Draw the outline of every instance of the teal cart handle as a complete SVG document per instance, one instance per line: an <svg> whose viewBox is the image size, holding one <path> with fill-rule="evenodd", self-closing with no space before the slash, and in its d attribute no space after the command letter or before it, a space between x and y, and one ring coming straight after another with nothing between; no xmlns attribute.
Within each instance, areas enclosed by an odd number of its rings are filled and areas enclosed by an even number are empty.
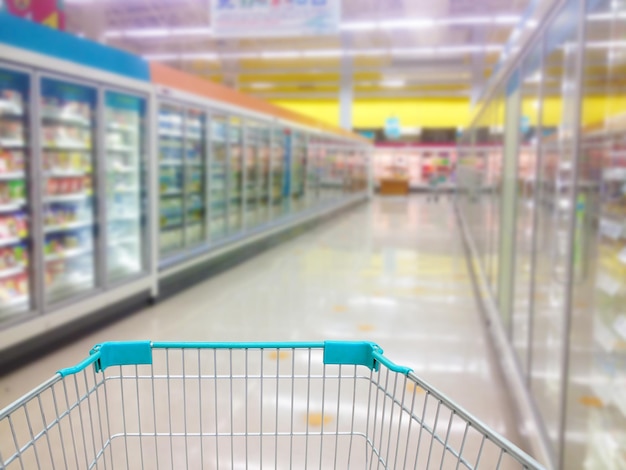
<svg viewBox="0 0 626 470"><path fill-rule="evenodd" d="M90 356L78 364L58 371L62 377L78 373L93 363L96 372L102 372L110 366L137 365L147 365L152 364L152 349L310 349L323 349L324 354L323 363L330 365L362 365L373 371L378 371L381 363L391 371L406 375L413 371L409 368L397 365L384 356L382 348L375 343L363 341L290 342L221 342L217 343L203 342L162 342L140 341L129 341L125 342L107 342L96 345L90 352Z"/></svg>

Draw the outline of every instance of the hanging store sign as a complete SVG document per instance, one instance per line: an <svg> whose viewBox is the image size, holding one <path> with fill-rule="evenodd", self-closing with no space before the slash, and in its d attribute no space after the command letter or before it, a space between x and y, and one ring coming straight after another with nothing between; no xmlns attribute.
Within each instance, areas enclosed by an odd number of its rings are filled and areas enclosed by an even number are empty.
<svg viewBox="0 0 626 470"><path fill-rule="evenodd" d="M256 37L274 37L333 34L339 31L341 0L210 0L211 10L211 20L213 33L216 37L229 38Z"/></svg>

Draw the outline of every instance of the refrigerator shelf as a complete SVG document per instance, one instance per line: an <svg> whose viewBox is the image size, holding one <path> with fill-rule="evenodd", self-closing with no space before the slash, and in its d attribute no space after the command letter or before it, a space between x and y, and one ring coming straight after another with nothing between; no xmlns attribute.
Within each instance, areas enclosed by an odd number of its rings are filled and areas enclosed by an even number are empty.
<svg viewBox="0 0 626 470"><path fill-rule="evenodd" d="M48 171L44 173L45 176L51 178L79 177L91 174L91 172L87 172L82 170L51 170L53 171Z"/></svg>
<svg viewBox="0 0 626 470"><path fill-rule="evenodd" d="M43 229L45 233L53 233L57 232L70 231L83 228L88 227L93 225L93 221L77 221L63 224L47 226Z"/></svg>
<svg viewBox="0 0 626 470"><path fill-rule="evenodd" d="M0 247L2 247L17 244L22 242L24 238L18 237L11 237L7 238L0 238Z"/></svg>
<svg viewBox="0 0 626 470"><path fill-rule="evenodd" d="M0 213L7 212L13 212L18 211L24 208L25 204L25 200L15 200L10 203L2 204L0 204Z"/></svg>
<svg viewBox="0 0 626 470"><path fill-rule="evenodd" d="M14 297L10 299L0 300L0 309L3 309L7 307L13 307L18 305L25 304L28 302L29 297L26 295L20 295Z"/></svg>
<svg viewBox="0 0 626 470"><path fill-rule="evenodd" d="M0 181L12 180L19 179L24 179L26 175L22 172L7 172L5 173L0 173Z"/></svg>
<svg viewBox="0 0 626 470"><path fill-rule="evenodd" d="M165 137L181 138L182 140L183 134L181 131L174 131L163 129L159 129L159 135Z"/></svg>
<svg viewBox="0 0 626 470"><path fill-rule="evenodd" d="M200 161L187 161L186 164L187 166L196 167L203 167L204 165L204 163Z"/></svg>
<svg viewBox="0 0 626 470"><path fill-rule="evenodd" d="M139 192L139 188L137 187L121 187L117 188L114 188L114 191L118 193L137 193Z"/></svg>
<svg viewBox="0 0 626 470"><path fill-rule="evenodd" d="M160 194L161 197L178 197L182 195L183 193L183 191L179 189L173 189L175 190L170 189L166 191L162 191Z"/></svg>
<svg viewBox="0 0 626 470"><path fill-rule="evenodd" d="M139 215L125 215L123 216L119 216L109 217L108 220L110 222L132 221L135 221L139 219Z"/></svg>
<svg viewBox="0 0 626 470"><path fill-rule="evenodd" d="M65 124L83 127L90 128L91 124L90 120L83 116L69 113L62 113L58 114L44 111L42 116L43 120L48 121L53 121L60 122Z"/></svg>
<svg viewBox="0 0 626 470"><path fill-rule="evenodd" d="M22 117L23 115L23 110L22 106L15 103L11 101L5 100L0 100L0 116L8 115Z"/></svg>
<svg viewBox="0 0 626 470"><path fill-rule="evenodd" d="M134 153L138 152L136 147L126 146L109 146L107 149L108 152L119 153Z"/></svg>
<svg viewBox="0 0 626 470"><path fill-rule="evenodd" d="M117 173L135 173L139 170L136 168L131 166L115 165L110 169L110 172Z"/></svg>
<svg viewBox="0 0 626 470"><path fill-rule="evenodd" d="M0 279L2 279L14 276L25 272L27 266L23 265L19 265L13 267L7 268L0 271Z"/></svg>
<svg viewBox="0 0 626 470"><path fill-rule="evenodd" d="M137 127L133 125L122 124L113 122L107 125L107 130L129 132L135 134L137 133Z"/></svg>
<svg viewBox="0 0 626 470"><path fill-rule="evenodd" d="M120 237L122 238L114 239L109 241L109 247L118 247L122 245L132 244L136 244L139 243L139 237L134 235L135 236Z"/></svg>
<svg viewBox="0 0 626 470"><path fill-rule="evenodd" d="M44 146L44 150L53 152L56 151L62 151L69 150L79 152L90 152L92 151L91 147L86 145L82 143L70 142L47 142Z"/></svg>
<svg viewBox="0 0 626 470"><path fill-rule="evenodd" d="M162 160L158 163L162 166L182 166L183 164L183 162L178 160Z"/></svg>
<svg viewBox="0 0 626 470"><path fill-rule="evenodd" d="M165 225L161 225L160 229L163 231L174 230L178 230L182 228L184 224L183 223L182 221L178 223L167 224Z"/></svg>
<svg viewBox="0 0 626 470"><path fill-rule="evenodd" d="M51 262L61 260L69 259L77 257L94 252L92 248L74 248L72 249L65 250L61 252L45 255L45 262Z"/></svg>
<svg viewBox="0 0 626 470"><path fill-rule="evenodd" d="M24 141L20 139L16 139L0 138L0 148L20 148L25 146L25 142Z"/></svg>
<svg viewBox="0 0 626 470"><path fill-rule="evenodd" d="M58 202L64 202L81 201L91 197L91 195L82 191L81 193L75 193L56 195L50 195L45 197L44 200L45 203Z"/></svg>

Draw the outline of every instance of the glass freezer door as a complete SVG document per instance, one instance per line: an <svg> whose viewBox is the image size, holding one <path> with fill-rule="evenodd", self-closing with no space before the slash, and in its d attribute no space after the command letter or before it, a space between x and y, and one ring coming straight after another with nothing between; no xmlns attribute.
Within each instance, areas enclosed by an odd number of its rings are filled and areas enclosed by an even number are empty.
<svg viewBox="0 0 626 470"><path fill-rule="evenodd" d="M182 108L164 103L160 108L159 115L159 170L160 236L159 240L161 257L179 250L183 247L184 240L183 227L184 222L183 193L183 128L184 116Z"/></svg>
<svg viewBox="0 0 626 470"><path fill-rule="evenodd" d="M0 68L0 321L29 310L32 306L30 285L31 273L29 261L32 253L29 234L26 167L30 151L28 139L29 75Z"/></svg>
<svg viewBox="0 0 626 470"><path fill-rule="evenodd" d="M105 143L106 155L105 159L107 184L106 193L106 241L107 245L106 274L107 283L113 283L138 274L144 269L143 241L145 213L143 203L145 186L143 174L145 99L115 92L107 91L105 96L106 136Z"/></svg>
<svg viewBox="0 0 626 470"><path fill-rule="evenodd" d="M227 183L228 134L228 124L227 117L215 115L211 119L211 139L209 196L210 214L210 218L209 227L211 240L218 240L226 235L226 212L228 192Z"/></svg>
<svg viewBox="0 0 626 470"><path fill-rule="evenodd" d="M206 117L204 113L194 110L187 110L185 144L186 148L185 157L185 242L187 246L192 246L202 242L206 239L205 196L205 147L206 143L205 132Z"/></svg>
<svg viewBox="0 0 626 470"><path fill-rule="evenodd" d="M229 190L228 215L228 233L231 234L241 231L243 219L242 213L243 207L242 203L243 199L243 173L242 162L243 154L242 123L239 118L231 118L229 133L230 133L229 183L228 184Z"/></svg>
<svg viewBox="0 0 626 470"><path fill-rule="evenodd" d="M260 137L259 148L259 183L258 187L259 195L259 223L269 220L270 202L270 172L271 164L270 160L271 156L270 137L270 129L262 126L259 132Z"/></svg>
<svg viewBox="0 0 626 470"><path fill-rule="evenodd" d="M244 162L245 176L245 226L252 229L258 222L259 182L258 173L259 161L260 127L255 123L248 123L246 130Z"/></svg>
<svg viewBox="0 0 626 470"><path fill-rule="evenodd" d="M43 172L44 258L44 282L46 304L52 304L81 294L95 286L94 240L95 236L93 178L96 90L88 87L47 78L42 78L41 89Z"/></svg>

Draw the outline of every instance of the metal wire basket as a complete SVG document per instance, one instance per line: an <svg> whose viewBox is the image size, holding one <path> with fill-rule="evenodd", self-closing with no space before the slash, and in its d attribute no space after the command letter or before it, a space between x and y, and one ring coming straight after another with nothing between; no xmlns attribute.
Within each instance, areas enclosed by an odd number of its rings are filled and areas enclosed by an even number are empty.
<svg viewBox="0 0 626 470"><path fill-rule="evenodd" d="M363 342L277 343L171 343L143 341L102 343L93 349L89 357L76 366L63 370L0 412L0 469L181 469L336 468L541 469L541 465L413 374L410 369L393 364L376 344Z"/></svg>

